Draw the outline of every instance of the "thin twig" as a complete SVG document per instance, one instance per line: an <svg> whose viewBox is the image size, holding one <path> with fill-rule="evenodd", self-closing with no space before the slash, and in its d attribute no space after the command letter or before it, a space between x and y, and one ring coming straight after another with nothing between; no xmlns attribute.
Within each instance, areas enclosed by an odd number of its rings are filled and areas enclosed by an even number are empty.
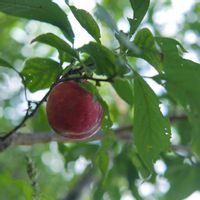
<svg viewBox="0 0 200 200"><path fill-rule="evenodd" d="M61 78L58 82L61 82L73 80L91 80L101 82L112 82L114 78L116 75L113 75L105 79L101 78L96 78L85 75L77 77L65 77Z"/></svg>
<svg viewBox="0 0 200 200"><path fill-rule="evenodd" d="M3 140L5 140L18 130L18 129L22 127L27 120L35 114L43 102L44 102L51 91L51 88L42 99L39 103L37 103L35 108L33 109L31 113L29 113L29 108L28 108L24 117L22 121L15 127L11 130L5 135L0 137L1 142Z"/></svg>
<svg viewBox="0 0 200 200"><path fill-rule="evenodd" d="M8 138L24 125L26 121L36 113L39 108L47 98L53 88L57 83L59 79L60 75L57 77L57 81L56 79L55 83L52 84L49 90L40 101L36 103L36 107L31 111L33 112L30 112L30 107L28 107L26 113L24 117L20 123L15 127L8 132L8 133L3 136L0 137L0 142L1 142L7 139ZM28 106L29 106L29 100L28 102Z"/></svg>
<svg viewBox="0 0 200 200"><path fill-rule="evenodd" d="M24 125L26 121L30 118L36 113L39 108L47 98L54 86L61 82L73 80L83 80L87 79L97 81L102 81L111 82L115 75L112 76L106 79L101 79L85 76L87 75L82 75L84 76L76 77L67 77L59 79L58 77L57 81L53 84L52 85L49 90L41 100L37 103L35 108L30 113L30 107L27 108L26 114L25 115L21 122L15 127L12 129L7 133L3 136L0 137L0 141L1 143L6 140L9 141L8 138ZM4 144L8 144L10 142L4 142ZM29 102L28 105L29 106ZM26 93L25 94L26 96Z"/></svg>

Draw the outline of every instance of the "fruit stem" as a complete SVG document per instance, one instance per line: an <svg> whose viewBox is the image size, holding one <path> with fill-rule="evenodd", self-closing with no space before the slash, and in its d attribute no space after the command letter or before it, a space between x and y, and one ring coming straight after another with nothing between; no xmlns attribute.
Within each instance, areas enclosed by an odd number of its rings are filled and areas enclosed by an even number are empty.
<svg viewBox="0 0 200 200"><path fill-rule="evenodd" d="M66 81L75 80L92 80L98 82L102 82L100 81L105 82L113 82L113 78L114 79L116 75L113 75L105 79L101 78L97 78L86 76L88 75L82 75L84 76L72 77L64 77L60 79L57 83Z"/></svg>

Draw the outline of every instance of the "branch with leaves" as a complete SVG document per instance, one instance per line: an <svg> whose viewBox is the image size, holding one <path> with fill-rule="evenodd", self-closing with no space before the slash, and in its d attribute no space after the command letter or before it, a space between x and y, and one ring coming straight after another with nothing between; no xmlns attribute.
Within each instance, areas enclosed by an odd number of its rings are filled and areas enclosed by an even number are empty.
<svg viewBox="0 0 200 200"><path fill-rule="evenodd" d="M47 99L54 86L55 86L60 83L65 81L69 81L72 80L77 81L90 80L95 81L99 86L99 82L112 82L112 81L116 75L110 76L109 78L105 79L90 77L86 75L82 75L77 77L66 77L66 73L64 78L62 75L60 79L59 77L56 82L52 84L49 90L39 102L32 102L27 99L26 88L25 86L25 96L27 101L28 107L25 115L21 122L15 127L3 136L0 137L0 148L1 150L5 148L10 145L10 142L14 140L13 139L12 135L16 133L18 130L19 129L24 126L25 122L30 118L33 117L40 107ZM24 83L24 79L23 75L20 74L22 73L17 72L22 78L22 79ZM35 108L32 109L32 105L33 103L35 104ZM16 139L16 136L15 134L14 138ZM17 139L19 142L20 140L21 139ZM48 135L47 138L49 138ZM62 136L61 138L63 139ZM40 136L39 138L41 138ZM19 135L18 136L19 138Z"/></svg>
<svg viewBox="0 0 200 200"><path fill-rule="evenodd" d="M111 13L101 5L97 4L95 9L94 16L85 10L78 8L66 0L66 5L82 27L90 34L94 40L77 48L73 47L75 36L71 24L65 11L52 1L42 0L29 1L19 0L0 0L0 12L18 17L45 22L55 26L61 30L63 37L50 33L41 34L33 39L31 43L41 43L57 50L59 59L36 57L29 58L25 61L22 71L19 71L5 60L0 59L0 66L12 69L20 76L24 89L24 93L27 104L27 109L24 117L18 125L8 132L0 137L0 150L2 151L8 147L20 145L30 145L48 143L52 141L60 142L73 142L77 149L79 143L75 140L69 139L53 132L20 133L20 128L27 124L27 120L32 118L47 99L53 88L59 83L72 80L79 82L90 79L91 87L87 90L98 100L104 111L104 116L102 124L102 131L85 141L88 146L93 142L98 140L99 149L95 155L98 159L98 166L105 177L109 172L109 154L112 150L113 158L118 156L119 162L123 167L116 166L114 173L122 168L127 177L125 181L135 196L139 195L132 180L141 179L141 177L132 177L134 169L145 179L155 172L154 163L161 157L166 162L168 173L176 171L177 165L182 167L179 173L186 175L185 171L189 171L191 182L197 183L199 171L198 166L200 154L200 89L196 86L200 85L200 64L187 59L182 55L187 52L176 39L157 36L146 27L140 28L142 21L149 9L151 9L150 15L154 15L149 0L129 0L129 6L133 12L132 16L128 18L129 30L126 32L120 31ZM107 82L123 101L127 102L128 110L122 122L128 119L130 126L121 127L116 129L111 128L113 124L111 117L115 118L116 125L121 124L120 114L116 114L118 110L117 106L111 105L105 102L98 92L98 86L104 85L100 82ZM33 102L28 99L28 91L33 93L47 88L48 91L39 102ZM100 22L111 31L113 44L103 44L103 33L100 28ZM148 65L156 71L156 75L151 77L141 75L144 68L137 63L138 58L144 61L145 65ZM174 125L180 138L180 145L171 145L171 129ZM115 138L108 140L106 136L112 135L113 131L117 139L126 143L126 147L119 146L113 149ZM160 97L156 94L152 85L148 83L147 79L156 82L164 91ZM80 181L66 198L72 199L74 194L87 183ZM167 109L169 117L165 117L160 109L160 98L167 102ZM176 154L176 164L168 154L170 149L177 153L180 151L185 153L181 158ZM170 193L178 185L184 185L175 181L169 176L171 186L168 193L170 198ZM109 184L107 185L114 191L120 191L119 185ZM90 184L91 178L86 176L82 178ZM189 193L188 186L180 189ZM126 156L120 157L121 152L126 152ZM31 179L33 187L36 179ZM183 200L188 194L179 197ZM191 162L189 166L185 166L186 162ZM198 189L199 184L191 190ZM186 113L183 115L175 115L178 113ZM103 196L98 198L103 199Z"/></svg>

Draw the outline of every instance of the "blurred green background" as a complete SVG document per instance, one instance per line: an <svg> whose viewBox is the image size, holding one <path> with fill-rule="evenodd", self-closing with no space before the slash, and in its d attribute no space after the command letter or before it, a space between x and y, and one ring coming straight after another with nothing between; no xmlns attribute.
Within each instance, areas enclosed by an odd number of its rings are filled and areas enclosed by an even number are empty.
<svg viewBox="0 0 200 200"><path fill-rule="evenodd" d="M166 178L163 175L167 168L165 163L161 160L156 163L155 168L156 174L148 181L143 183L129 156L130 153L127 144L122 141L116 142L110 155L110 172L104 181L100 172L91 166L96 157L99 153L99 147L102 143L96 142L87 143L81 142L76 143L58 144L54 142L47 144L40 144L32 146L25 146L11 147L0 153L0 200L15 200L32 199L33 188L36 188L40 199L48 200L63 199L77 199L70 195L78 192L80 199L85 200L96 199L115 200L119 199L123 200L142 199L162 199L164 195L168 190L170 185ZM160 1L156 0L152 0L149 10L141 27L148 27L156 36L160 35L175 38L180 41L188 51L184 56L198 62L200 58L199 56L200 14L200 1L166 0ZM56 28L50 25L44 23L13 17L0 13L0 56L14 65L18 70L22 70L25 59L36 56L47 57L58 59L58 55L54 49L41 44L30 44L31 40L41 33L52 32L63 37L61 32ZM27 107L24 95L24 91L20 79L16 73L6 68L0 68L0 132L2 135L18 124L23 117ZM108 84L103 84L101 88L100 92L108 104L112 119L116 127L130 124L130 118L131 112L128 108L128 106L114 91ZM99 2L104 6L117 22L118 27L125 32L129 30L127 18L132 16L132 11L128 0L103 0ZM34 117L30 119L20 131L27 133L47 131L51 131L46 119L45 104ZM75 47L78 47L87 42L92 38L80 27L70 12L69 16L75 35ZM110 47L115 48L116 41L107 26L101 25L102 37L103 44ZM137 67L144 74L152 75L156 73L145 61L132 59L131 63ZM95 9L96 0L81 1L70 0L71 3L92 13ZM27 171L31 166L37 175L37 188L31 186L31 179ZM28 99L35 101L40 100L45 91L39 91L35 93L28 93ZM176 125L175 129L189 130L191 126L184 124L184 129L181 123ZM67 13L69 11L64 1L56 1ZM180 139L178 135L174 134L173 142L175 143ZM155 91L160 94L160 88L155 85ZM26 161L26 155L31 159L31 164ZM79 185L81 180L86 181L82 183L86 186L84 187ZM94 172L92 178L89 172ZM167 109L163 106L163 113ZM186 142L190 139L186 137ZM163 103L167 105L168 101ZM179 162L178 158L175 162Z"/></svg>

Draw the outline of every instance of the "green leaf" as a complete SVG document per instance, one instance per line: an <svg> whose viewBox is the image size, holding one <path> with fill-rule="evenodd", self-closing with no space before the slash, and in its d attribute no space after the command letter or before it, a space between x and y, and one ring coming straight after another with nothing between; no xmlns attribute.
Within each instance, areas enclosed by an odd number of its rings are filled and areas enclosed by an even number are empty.
<svg viewBox="0 0 200 200"><path fill-rule="evenodd" d="M0 59L0 66L3 67L12 68L13 69L12 65L8 63L8 62L1 58Z"/></svg>
<svg viewBox="0 0 200 200"><path fill-rule="evenodd" d="M141 29L136 35L133 42L140 50L141 51L140 54L134 54L134 52L133 51L129 51L128 54L130 56L140 57L140 58L144 59L148 62L153 66L154 66L157 71L160 72L163 70L162 55L161 51L159 50L157 46L156 41L153 36L149 29L145 28L143 29Z"/></svg>
<svg viewBox="0 0 200 200"><path fill-rule="evenodd" d="M191 144L191 138L193 134L192 132L194 131L193 128L189 122L188 119L184 119L186 120L181 120L176 122L174 126L175 126L176 129L179 134L181 142L180 142L181 144L186 146ZM187 134L190 133L192 134Z"/></svg>
<svg viewBox="0 0 200 200"><path fill-rule="evenodd" d="M146 179L151 175L151 173L142 160L138 154L139 153L137 153L131 149L130 153L129 151L129 156L131 161L136 168L140 173L143 178Z"/></svg>
<svg viewBox="0 0 200 200"><path fill-rule="evenodd" d="M113 123L110 116L109 107L104 99L103 99L99 94L98 99L102 106L103 107L104 117L102 121L102 130L105 132L110 132L111 128L111 127L113 124Z"/></svg>
<svg viewBox="0 0 200 200"><path fill-rule="evenodd" d="M72 63L76 60L73 59L75 58L73 57L69 54L63 51L59 50L59 58L60 62L64 63L65 62ZM66 69L67 70L70 68Z"/></svg>
<svg viewBox="0 0 200 200"><path fill-rule="evenodd" d="M7 14L19 17L23 17L24 18L38 20L44 22L49 23L58 27L62 30L65 35L67 39L73 43L74 39L74 34L72 30L71 26L65 13L57 4L49 0L33 0L35 1L27 0L1 0L0 3L0 12L3 12Z"/></svg>
<svg viewBox="0 0 200 200"><path fill-rule="evenodd" d="M153 91L145 81L137 73L135 77L134 88L135 96L134 119L134 139L137 150L139 155L146 165L151 171L152 165L159 157L159 153L170 150L170 128L168 120L164 118L160 110L159 106L160 102L159 102L158 98Z"/></svg>
<svg viewBox="0 0 200 200"><path fill-rule="evenodd" d="M30 58L32 59L28 59L25 63L24 70L23 68L22 74L25 78L25 84L28 89L32 92L36 92L38 90L44 89L49 87L54 83L62 69L58 63L50 59L44 58Z"/></svg>
<svg viewBox="0 0 200 200"><path fill-rule="evenodd" d="M31 129L32 131L37 133L38 132L42 132L43 130L43 132L47 131L45 132L51 131L51 129L49 125L46 113L46 108L44 106L40 106L40 107L35 115L30 119L28 123L30 123Z"/></svg>
<svg viewBox="0 0 200 200"><path fill-rule="evenodd" d="M116 78L112 84L115 90L120 97L126 102L130 105L132 106L134 102L134 98L133 89L132 85L131 80L128 80L124 78L123 79L121 78L117 78L117 80Z"/></svg>
<svg viewBox="0 0 200 200"><path fill-rule="evenodd" d="M188 114L194 130L193 141L193 149L200 157L200 133L199 135L200 127L199 121L200 119L200 88L197 86L200 85L200 64L194 62L186 59L183 59L180 54L185 51L183 47L176 41L172 39L168 38L157 38L158 41L164 54L164 67L165 75L159 77L165 81L164 85L167 91L179 104L183 106Z"/></svg>
<svg viewBox="0 0 200 200"><path fill-rule="evenodd" d="M165 176L168 180L170 184L170 188L168 192L165 194L165 198L167 199L174 200L180 200L184 199L194 192L195 190L199 190L200 188L199 184L200 176L200 170L199 166L192 165L192 166L185 163L183 162L185 161L179 162L181 161L176 161L168 165L168 169L165 175ZM185 181L183 181L183 176L184 178Z"/></svg>
<svg viewBox="0 0 200 200"><path fill-rule="evenodd" d="M91 160L95 158L96 158L96 154L98 150L99 146L97 144L93 143L80 142L78 143L73 143L69 145L61 144L61 142L58 146L59 151L63 156L66 165L70 162L75 162L80 156L81 155L85 157L86 159Z"/></svg>
<svg viewBox="0 0 200 200"><path fill-rule="evenodd" d="M103 176L104 174L104 177L107 173L109 165L109 159L108 152L107 152L101 148L100 151L99 151L97 156L96 163L100 170Z"/></svg>
<svg viewBox="0 0 200 200"><path fill-rule="evenodd" d="M106 25L114 31L118 31L117 25L116 24L114 20L111 16L101 5L97 4L96 8L95 15L97 18L98 19L102 22L106 24L108 24Z"/></svg>
<svg viewBox="0 0 200 200"><path fill-rule="evenodd" d="M4 189L5 190L1 190L1 198L11 199L15 196L20 194L27 200L31 200L32 198L32 189L30 185L26 179L15 178L14 179L9 170L5 170L5 168L4 167L0 176L0 184ZM12 191L11 189L12 187Z"/></svg>
<svg viewBox="0 0 200 200"><path fill-rule="evenodd" d="M97 89L92 83L88 82L84 82L84 84L80 84L81 86L82 87L88 91L93 94L94 98L96 98L99 102L101 105L103 109L104 116L102 120L102 130L105 132L109 132L113 123L112 122L110 115L109 108L107 104L104 100L100 95Z"/></svg>
<svg viewBox="0 0 200 200"><path fill-rule="evenodd" d="M136 56L141 54L141 51L139 47L138 49L138 46L131 41L130 40L128 36L124 33L123 32L119 32L115 34L116 39L119 41L121 51L126 52L126 50L130 50L128 52L131 56L131 53Z"/></svg>
<svg viewBox="0 0 200 200"><path fill-rule="evenodd" d="M130 33L131 35L134 34L144 17L149 7L150 1L151 0L130 0L131 5L134 13L133 19L127 19L129 20L130 28Z"/></svg>
<svg viewBox="0 0 200 200"><path fill-rule="evenodd" d="M125 49L130 49L128 50L133 51L133 53L137 54L141 51L137 48L137 46L132 43L129 39L128 35L124 34L124 33L119 31L117 26L114 20L111 15L107 12L108 11L101 6L102 5L97 4L96 9L95 15L99 20L107 25L114 33L116 38L119 42L121 46L121 49L125 50L124 49L125 46Z"/></svg>
<svg viewBox="0 0 200 200"><path fill-rule="evenodd" d="M104 186L102 182L102 179L100 182L99 180L98 187L95 187L94 190L93 194L92 199L98 200L102 200L104 195L105 190L103 186Z"/></svg>
<svg viewBox="0 0 200 200"><path fill-rule="evenodd" d="M196 86L200 85L200 64L196 63L192 61L180 58L176 58L178 59L173 59L173 61L171 61L167 59L165 61L165 70L166 76L163 78L167 81L165 85L168 92L187 110L196 110L200 113L200 88Z"/></svg>
<svg viewBox="0 0 200 200"><path fill-rule="evenodd" d="M77 53L70 45L60 38L54 34L52 33L48 33L40 35L33 40L31 41L34 42L38 42L46 44L56 48L58 51L62 51L66 53L69 56L73 58L78 58L78 54Z"/></svg>
<svg viewBox="0 0 200 200"><path fill-rule="evenodd" d="M78 21L85 30L97 41L100 42L100 37L101 37L100 33L100 29L99 29L98 25L90 13L82 9L78 9L74 6L69 6L73 14Z"/></svg>
<svg viewBox="0 0 200 200"><path fill-rule="evenodd" d="M163 54L164 54L163 56L163 60L167 59L170 58L168 59L175 58L179 58L182 53L187 52L181 44L176 40L171 38L163 37L155 37L156 42L158 43L161 49Z"/></svg>
<svg viewBox="0 0 200 200"><path fill-rule="evenodd" d="M95 72L99 75L104 75L111 76L115 74L117 70L116 69L116 65L115 67L116 61L115 56L113 52L104 46L98 43L93 42L89 42L91 43L87 44L80 48L80 51L85 52L91 56L94 60L96 65L96 70Z"/></svg>

